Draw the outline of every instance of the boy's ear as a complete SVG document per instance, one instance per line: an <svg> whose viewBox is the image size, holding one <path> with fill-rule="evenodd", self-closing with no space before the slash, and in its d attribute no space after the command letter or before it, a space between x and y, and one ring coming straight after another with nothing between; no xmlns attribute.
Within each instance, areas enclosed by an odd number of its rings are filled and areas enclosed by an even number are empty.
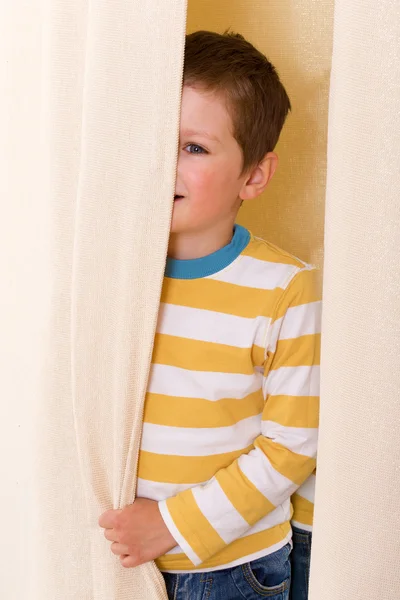
<svg viewBox="0 0 400 600"><path fill-rule="evenodd" d="M278 164L278 156L273 152L268 152L260 163L247 174L240 193L239 195L242 200L250 200L256 198L264 191L275 172Z"/></svg>

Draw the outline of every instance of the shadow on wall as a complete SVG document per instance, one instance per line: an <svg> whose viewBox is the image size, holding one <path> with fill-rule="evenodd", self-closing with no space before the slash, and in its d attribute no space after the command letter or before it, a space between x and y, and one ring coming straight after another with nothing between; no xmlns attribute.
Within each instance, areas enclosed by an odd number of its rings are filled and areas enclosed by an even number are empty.
<svg viewBox="0 0 400 600"><path fill-rule="evenodd" d="M244 205L239 215L239 222L249 228L254 234L265 238L304 259L322 265L326 167L327 128L329 83L332 49L333 0L321 0L316 11L314 0L253 0L189 0L188 11L188 33L202 28L222 33L228 28L243 35L266 55L277 69L291 99L292 112L289 116L276 149L280 159L279 167L268 189L259 199Z"/></svg>

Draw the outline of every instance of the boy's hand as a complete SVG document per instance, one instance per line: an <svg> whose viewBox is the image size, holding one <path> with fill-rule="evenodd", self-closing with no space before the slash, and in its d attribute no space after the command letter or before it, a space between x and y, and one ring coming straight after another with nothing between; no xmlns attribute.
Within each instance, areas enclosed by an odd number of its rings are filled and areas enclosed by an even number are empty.
<svg viewBox="0 0 400 600"><path fill-rule="evenodd" d="M143 498L137 498L134 503L118 510L109 510L102 514L99 520L99 526L105 529L104 534L107 540L112 541L111 550L114 554L119 555L122 566L127 567L134 567L160 557L178 544L170 533L163 520L156 501Z"/></svg>

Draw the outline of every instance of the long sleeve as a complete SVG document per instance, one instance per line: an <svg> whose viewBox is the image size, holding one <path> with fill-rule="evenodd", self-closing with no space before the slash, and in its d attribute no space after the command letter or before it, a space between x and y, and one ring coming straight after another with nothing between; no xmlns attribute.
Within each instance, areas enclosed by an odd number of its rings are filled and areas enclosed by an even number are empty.
<svg viewBox="0 0 400 600"><path fill-rule="evenodd" d="M315 269L307 266L296 273L282 294L273 314L266 339L263 387L265 403L262 415L261 434L254 441L252 449L238 458L229 466L218 471L214 477L205 484L195 486L159 503L161 513L166 524L179 545L196 567L242 535L259 520L287 500L315 469L316 459L319 406L319 380L321 304L317 290Z"/></svg>

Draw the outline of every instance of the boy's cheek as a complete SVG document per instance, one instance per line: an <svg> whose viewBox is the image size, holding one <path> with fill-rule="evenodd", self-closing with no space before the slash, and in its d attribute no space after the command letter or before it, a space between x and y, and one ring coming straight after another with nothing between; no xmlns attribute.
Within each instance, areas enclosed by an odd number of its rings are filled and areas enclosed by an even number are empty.
<svg viewBox="0 0 400 600"><path fill-rule="evenodd" d="M231 180L228 174L224 171L223 167L217 168L213 166L212 168L204 168L200 171L195 173L193 179L193 186L198 193L208 197L212 196L216 199L225 194L225 196L231 184Z"/></svg>
<svg viewBox="0 0 400 600"><path fill-rule="evenodd" d="M215 172L214 168L210 165L202 164L197 164L191 165L187 172L187 178L189 183L195 188L202 189L210 186L215 176ZM200 163L200 160L197 161Z"/></svg>

